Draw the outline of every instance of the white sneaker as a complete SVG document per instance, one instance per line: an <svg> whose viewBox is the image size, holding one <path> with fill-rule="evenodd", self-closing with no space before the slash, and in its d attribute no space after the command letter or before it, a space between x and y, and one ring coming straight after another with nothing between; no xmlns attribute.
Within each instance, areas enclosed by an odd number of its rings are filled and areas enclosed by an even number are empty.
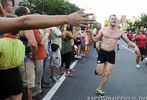
<svg viewBox="0 0 147 100"><path fill-rule="evenodd" d="M138 64L137 63L136 68L140 68L140 65Z"/></svg>
<svg viewBox="0 0 147 100"><path fill-rule="evenodd" d="M81 59L83 57L79 56L77 58Z"/></svg>
<svg viewBox="0 0 147 100"><path fill-rule="evenodd" d="M42 91L42 89L38 89L40 90L33 91L32 96L34 97L41 93Z"/></svg>
<svg viewBox="0 0 147 100"><path fill-rule="evenodd" d="M76 58L79 56L75 55L75 59Z"/></svg>
<svg viewBox="0 0 147 100"><path fill-rule="evenodd" d="M145 57L144 60L147 61L147 57Z"/></svg>

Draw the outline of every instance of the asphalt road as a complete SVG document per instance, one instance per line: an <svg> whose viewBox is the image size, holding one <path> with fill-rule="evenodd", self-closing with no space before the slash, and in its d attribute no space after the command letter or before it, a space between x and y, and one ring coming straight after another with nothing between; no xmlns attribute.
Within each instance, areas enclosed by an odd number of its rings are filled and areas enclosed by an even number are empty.
<svg viewBox="0 0 147 100"><path fill-rule="evenodd" d="M105 87L106 96L109 99L116 98L114 99L120 100L128 98L132 100L147 100L147 65L145 65L145 61L144 61L140 63L141 67L142 68L138 69L134 66L136 66L135 61L135 54L130 50L124 42L120 41L120 49L118 52L116 49L116 63L114 67L111 75ZM96 57L97 55L95 49L92 47L89 54L85 57L78 61L74 68L75 70L74 75L75 76L66 78L57 91L56 91L51 100L98 100L98 98L96 94L95 93L96 88L98 84L98 81L99 77L94 75L94 71L96 66ZM43 99L46 100L50 100L48 99Z"/></svg>

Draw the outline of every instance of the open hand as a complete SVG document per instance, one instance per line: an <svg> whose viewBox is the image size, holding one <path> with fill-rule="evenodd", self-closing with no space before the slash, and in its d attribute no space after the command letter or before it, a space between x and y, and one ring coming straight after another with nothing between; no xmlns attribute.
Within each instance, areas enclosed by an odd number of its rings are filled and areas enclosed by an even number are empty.
<svg viewBox="0 0 147 100"><path fill-rule="evenodd" d="M81 26L85 26L85 27L89 25L87 24L91 24L94 23L95 20L89 18L88 16L93 15L92 13L86 13L82 12L85 10L82 9L78 11L68 15L67 22L68 24L76 26L78 25Z"/></svg>

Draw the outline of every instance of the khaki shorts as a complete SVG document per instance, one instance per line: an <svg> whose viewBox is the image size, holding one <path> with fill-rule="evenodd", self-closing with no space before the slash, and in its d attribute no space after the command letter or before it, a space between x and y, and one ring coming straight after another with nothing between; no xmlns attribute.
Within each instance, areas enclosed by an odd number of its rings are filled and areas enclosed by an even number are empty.
<svg viewBox="0 0 147 100"><path fill-rule="evenodd" d="M23 85L26 86L28 86L28 88L32 88L35 87L35 66L33 62L33 61L28 58L28 62L27 62L26 66L22 66L19 68L21 76L23 81Z"/></svg>

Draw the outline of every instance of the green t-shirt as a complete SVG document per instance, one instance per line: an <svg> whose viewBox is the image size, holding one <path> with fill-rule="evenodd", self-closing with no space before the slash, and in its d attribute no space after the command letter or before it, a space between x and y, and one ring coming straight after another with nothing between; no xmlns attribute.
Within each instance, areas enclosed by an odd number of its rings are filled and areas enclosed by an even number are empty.
<svg viewBox="0 0 147 100"><path fill-rule="evenodd" d="M24 61L25 53L25 47L21 41L17 39L6 38L2 38L1 40L0 38L0 69L9 69L18 67L22 65L23 65Z"/></svg>
<svg viewBox="0 0 147 100"><path fill-rule="evenodd" d="M71 43L70 38L67 37L62 40L62 45L61 54L65 54L73 51L72 48L72 47Z"/></svg>

